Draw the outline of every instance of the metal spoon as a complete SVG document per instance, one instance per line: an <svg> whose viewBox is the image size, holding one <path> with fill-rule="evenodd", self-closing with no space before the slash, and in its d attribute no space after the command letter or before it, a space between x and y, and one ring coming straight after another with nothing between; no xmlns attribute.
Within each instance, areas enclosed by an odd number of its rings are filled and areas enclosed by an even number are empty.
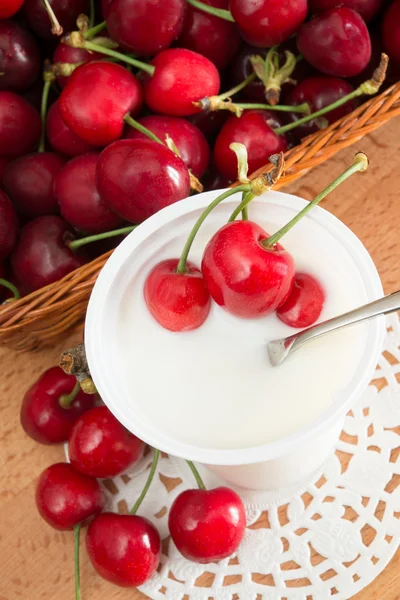
<svg viewBox="0 0 400 600"><path fill-rule="evenodd" d="M267 346L270 361L273 366L278 366L293 352L306 343L330 332L361 321L366 320L379 315L387 314L400 310L400 290L396 292L346 313L317 324L303 330L289 337L277 340L271 341Z"/></svg>

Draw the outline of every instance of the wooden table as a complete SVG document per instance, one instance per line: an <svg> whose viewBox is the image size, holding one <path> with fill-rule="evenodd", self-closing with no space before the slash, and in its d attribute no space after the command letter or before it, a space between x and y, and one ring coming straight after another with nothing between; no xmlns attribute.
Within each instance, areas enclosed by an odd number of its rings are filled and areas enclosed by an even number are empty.
<svg viewBox="0 0 400 600"><path fill-rule="evenodd" d="M0 497L1 520L0 537L0 600L41 600L70 600L74 598L73 577L73 534L54 531L41 520L34 505L34 488L36 478L45 467L64 458L62 448L42 446L26 437L19 425L19 406L24 392L43 370L57 363L61 351L78 340L78 335L61 341L58 346L33 354L17 354L11 351L0 350L1 375L0 380L0 440L1 444L0 463L2 470ZM319 167L286 190L310 199L349 164L355 151L362 150L370 156L370 168L366 174L354 176L323 202L323 206L340 218L359 236L371 254L381 275L386 294L400 288L400 180L399 157L400 119L397 119ZM146 596L134 591L117 588L95 576L83 548L81 556L82 600L143 600ZM356 596L356 600L400 600L400 551L390 564L374 583Z"/></svg>

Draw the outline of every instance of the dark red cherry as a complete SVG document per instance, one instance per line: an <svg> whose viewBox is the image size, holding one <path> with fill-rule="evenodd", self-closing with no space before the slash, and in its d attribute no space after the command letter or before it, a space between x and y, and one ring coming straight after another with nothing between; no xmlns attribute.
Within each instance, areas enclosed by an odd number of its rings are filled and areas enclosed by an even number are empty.
<svg viewBox="0 0 400 600"><path fill-rule="evenodd" d="M190 116L188 120L196 126L205 136L209 140L215 136L221 128L226 121L229 116L228 111L218 110L220 111L203 111Z"/></svg>
<svg viewBox="0 0 400 600"><path fill-rule="evenodd" d="M287 299L277 310L277 315L280 320L291 327L298 328L303 328L308 327L317 321L322 311L325 299L325 294L318 280L312 276L305 273L296 273L294 280L292 289Z"/></svg>
<svg viewBox="0 0 400 600"><path fill-rule="evenodd" d="M305 59L321 72L336 77L353 77L366 68L371 56L371 43L369 33L365 23L360 15L352 9L344 7L336 7L322 13L303 25L298 33L297 44L299 51L304 55Z"/></svg>
<svg viewBox="0 0 400 600"><path fill-rule="evenodd" d="M55 180L54 193L59 205L60 211L63 218L77 229L87 233L93 234L116 229L121 223L121 219L111 211L101 198L96 188L96 170L99 154L92 153L77 157L69 161L59 172Z"/></svg>
<svg viewBox="0 0 400 600"><path fill-rule="evenodd" d="M400 0L393 0L392 4L389 6L384 15L382 25L382 35L384 48L392 60L398 62L400 65Z"/></svg>
<svg viewBox="0 0 400 600"><path fill-rule="evenodd" d="M152 76L145 74L144 79L144 95L147 106L153 111L173 116L187 116L197 113L200 109L194 106L193 103L209 96L217 95L220 87L220 79L218 71L213 63L203 56L190 50L176 48L160 52L150 63L156 69Z"/></svg>
<svg viewBox="0 0 400 600"><path fill-rule="evenodd" d="M218 172L214 165L212 165L205 178L203 181L204 189L206 191L217 190L221 190L227 188L234 182Z"/></svg>
<svg viewBox="0 0 400 600"><path fill-rule="evenodd" d="M69 240L74 238L73 232L69 226L60 216L42 216L25 225L21 230L18 241L11 255L11 266L26 290L29 293L52 283L60 279L83 264L85 260L84 254L74 254L65 243Z"/></svg>
<svg viewBox="0 0 400 600"><path fill-rule="evenodd" d="M7 158L15 158L34 150L39 141L41 133L41 120L39 114L35 108L25 100L13 92L0 91L0 157Z"/></svg>
<svg viewBox="0 0 400 600"><path fill-rule="evenodd" d="M0 260L2 260L8 256L16 243L19 223L17 215L13 206L7 195L0 188Z"/></svg>
<svg viewBox="0 0 400 600"><path fill-rule="evenodd" d="M122 47L140 56L152 56L169 47L178 36L182 29L186 5L184 0L143 0L113 0L109 5L106 11L107 28L112 38Z"/></svg>
<svg viewBox="0 0 400 600"><path fill-rule="evenodd" d="M149 115L137 120L144 126L157 136L161 141L165 142L167 134L172 139L178 150L180 156L186 165L193 173L196 177L201 178L205 171L208 165L210 154L210 150L206 138L197 127L187 120L182 118L157 115ZM146 135L128 125L125 137L129 139L147 139Z"/></svg>
<svg viewBox="0 0 400 600"><path fill-rule="evenodd" d="M73 157L88 153L95 149L94 147L81 139L67 126L62 118L58 99L49 109L47 117L46 127L47 139L54 150L66 156Z"/></svg>
<svg viewBox="0 0 400 600"><path fill-rule="evenodd" d="M97 186L101 196L111 210L125 220L135 223L140 223L166 206L185 198L190 195L190 183L188 170L182 159L177 156L166 147L152 141L135 139L137 140L120 140L109 146L101 153L97 168Z"/></svg>
<svg viewBox="0 0 400 600"><path fill-rule="evenodd" d="M104 20L107 18L109 9L113 0L101 0L101 12Z"/></svg>
<svg viewBox="0 0 400 600"><path fill-rule="evenodd" d="M48 0L57 18L65 33L76 29L76 23L77 17L81 14L89 14L89 0ZM51 31L51 23L48 15L46 11L42 0L25 0L23 12L30 29L34 31L39 37L49 40L58 39Z"/></svg>
<svg viewBox="0 0 400 600"><path fill-rule="evenodd" d="M265 110L246 110L239 119L233 114L223 126L217 137L214 148L214 162L218 171L227 178L234 181L238 178L236 154L228 147L234 142L240 143L247 147L249 172L250 173L267 164L270 156L276 153L283 152L288 148L285 136L275 134L273 129L281 125L275 113Z"/></svg>
<svg viewBox="0 0 400 600"><path fill-rule="evenodd" d="M309 0L310 10L315 13L319 13L327 9L335 7L339 5L347 7L352 9L359 13L363 18L365 22L369 22L378 12L383 3L383 0L341 0L339 3L338 0Z"/></svg>
<svg viewBox="0 0 400 600"><path fill-rule="evenodd" d="M240 37L236 25L225 20L188 5L186 11L183 29L181 34L178 39L177 44L180 47L187 48L205 56L215 64L218 69L224 69L229 64L239 45L240 41ZM225 10L229 8L229 0L204 0L204 4Z"/></svg>
<svg viewBox="0 0 400 600"><path fill-rule="evenodd" d="M124 127L124 116L129 113L135 115L140 109L142 102L142 89L136 77L126 69L119 65L105 61L103 62L91 62L78 67L72 74L68 85L60 95L60 109L63 120L72 131L82 139L93 146L104 146L120 138Z"/></svg>
<svg viewBox="0 0 400 600"><path fill-rule="evenodd" d="M94 52L89 52L82 48L74 48L64 43L60 42L55 49L53 56L53 63L62 63L71 64L84 63L102 58L102 56ZM57 76L57 81L61 88L64 88L67 84L69 80L69 76Z"/></svg>
<svg viewBox="0 0 400 600"><path fill-rule="evenodd" d="M2 0L0 7L0 19L4 19L12 17L18 10L22 7L24 0Z"/></svg>
<svg viewBox="0 0 400 600"><path fill-rule="evenodd" d="M16 159L8 164L3 175L3 186L13 203L17 211L22 217L30 219L44 215L57 214L59 211L57 201L54 194L54 182L57 174L65 164L65 158L58 154L51 152L45 152L26 155Z"/></svg>
<svg viewBox="0 0 400 600"><path fill-rule="evenodd" d="M39 49L34 39L28 31L15 22L8 20L0 20L0 90L20 92L27 90L33 83L38 76L40 69L40 56Z"/></svg>
<svg viewBox="0 0 400 600"><path fill-rule="evenodd" d="M4 158L0 158L0 186L1 184L4 171L9 161L8 160Z"/></svg>
<svg viewBox="0 0 400 600"><path fill-rule="evenodd" d="M307 0L257 0L250 2L247 0L230 0L230 9L244 40L251 45L263 48L274 46L280 44L292 36L299 28L305 19L307 14Z"/></svg>

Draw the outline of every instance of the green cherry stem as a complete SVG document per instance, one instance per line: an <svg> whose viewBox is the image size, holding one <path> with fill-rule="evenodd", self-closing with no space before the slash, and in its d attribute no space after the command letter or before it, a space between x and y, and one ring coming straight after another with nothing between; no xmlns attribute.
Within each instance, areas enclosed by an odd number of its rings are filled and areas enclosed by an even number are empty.
<svg viewBox="0 0 400 600"><path fill-rule="evenodd" d="M281 105L275 104L275 105L252 103L235 103L235 106L244 110L251 109L256 109L277 111L286 112L302 113L308 115L310 114L310 108L309 104L305 102L301 104L292 106L288 105Z"/></svg>
<svg viewBox="0 0 400 600"><path fill-rule="evenodd" d="M104 21L99 24L94 26L90 23L91 27L81 34L85 40L89 40L96 36L97 34L102 32L106 27L107 25L106 21Z"/></svg>
<svg viewBox="0 0 400 600"><path fill-rule="evenodd" d="M94 43L90 41L83 41L83 43L79 46L87 50L100 53L114 58L131 65L147 73L151 76L155 73L155 67L153 66L116 51L105 47L99 44Z"/></svg>
<svg viewBox="0 0 400 600"><path fill-rule="evenodd" d="M41 153L45 151L46 131L46 122L47 110L49 94L54 76L46 72L44 74L44 84L42 92L41 107L41 115L42 127L41 136L38 148L38 152Z"/></svg>
<svg viewBox="0 0 400 600"><path fill-rule="evenodd" d="M219 9L212 6L207 5L202 2L198 0L186 0L188 4L202 11L220 18L234 23L235 21L230 11L229 10Z"/></svg>
<svg viewBox="0 0 400 600"><path fill-rule="evenodd" d="M125 122L130 126L140 132L147 136L149 139L162 145L165 145L160 138L159 138L152 132L147 128L134 119L128 114L124 117Z"/></svg>
<svg viewBox="0 0 400 600"><path fill-rule="evenodd" d="M207 488L206 487L197 469L192 461L188 460L186 460L186 461L194 476L196 481L199 488L204 490Z"/></svg>
<svg viewBox="0 0 400 600"><path fill-rule="evenodd" d="M311 210L332 191L348 178L357 172L361 172L367 170L368 166L368 158L364 153L360 152L355 155L353 164L349 167L323 190L319 195L304 208L291 220L274 234L261 242L262 246L269 249L276 245L283 236L293 227Z"/></svg>
<svg viewBox="0 0 400 600"><path fill-rule="evenodd" d="M224 100L231 97L243 89L256 78L256 74L253 72L244 80L236 86L225 92L219 95L218 96L219 100Z"/></svg>
<svg viewBox="0 0 400 600"><path fill-rule="evenodd" d="M66 409L71 407L71 405L77 396L81 389L81 387L79 381L77 381L74 386L72 390L69 394L64 394L60 396L59 401L61 407Z"/></svg>
<svg viewBox="0 0 400 600"><path fill-rule="evenodd" d="M97 241L114 237L120 235L127 234L134 230L138 225L132 225L120 229L102 233L93 235L67 242L69 248L74 251L87 244Z"/></svg>
<svg viewBox="0 0 400 600"><path fill-rule="evenodd" d="M58 35L58 36L62 35L63 31L63 29L58 21L58 20L48 0L42 0L42 2L44 6L50 20L51 26L51 31L54 35Z"/></svg>
<svg viewBox="0 0 400 600"><path fill-rule="evenodd" d="M3 286L10 290L13 294L15 300L19 300L21 297L21 295L17 287L9 281L5 279L1 278L0 279L0 286Z"/></svg>
<svg viewBox="0 0 400 600"><path fill-rule="evenodd" d="M90 0L90 4L89 21L89 29L94 27L95 17L95 11L94 0Z"/></svg>
<svg viewBox="0 0 400 600"><path fill-rule="evenodd" d="M75 600L81 600L80 585L80 561L79 557L80 551L80 535L81 525L79 522L74 528L74 553L75 575Z"/></svg>
<svg viewBox="0 0 400 600"><path fill-rule="evenodd" d="M242 201L235 209L232 213L228 221L229 222L233 222L241 212L243 216L243 211L246 211L245 215L246 213L247 215L247 208L249 204L253 199L256 196L250 191L246 193L243 193Z"/></svg>
<svg viewBox="0 0 400 600"><path fill-rule="evenodd" d="M140 495L131 510L129 514L135 515L143 501L154 478L159 460L160 455L160 451L158 449L154 449L153 459L150 471L147 479L143 489Z"/></svg>

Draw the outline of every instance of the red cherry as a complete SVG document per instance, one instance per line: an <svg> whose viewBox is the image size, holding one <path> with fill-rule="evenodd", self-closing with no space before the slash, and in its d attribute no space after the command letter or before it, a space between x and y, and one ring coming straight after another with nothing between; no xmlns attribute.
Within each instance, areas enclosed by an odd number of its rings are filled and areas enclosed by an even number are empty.
<svg viewBox="0 0 400 600"><path fill-rule="evenodd" d="M23 6L24 0L2 0L0 7L0 18L5 19L11 17Z"/></svg>
<svg viewBox="0 0 400 600"><path fill-rule="evenodd" d="M250 318L268 314L277 309L286 299L291 289L295 273L294 262L290 254L278 243L271 249L263 247L260 243L269 237L265 231L255 223L250 221L234 221L224 226L211 238L205 250L202 263L202 270L205 282L212 298L221 306L231 313L239 317Z"/></svg>
<svg viewBox="0 0 400 600"><path fill-rule="evenodd" d="M206 57L213 62L218 69L223 69L227 67L238 47L240 42L240 37L236 25L218 17L197 9L188 4L186 12L183 29L177 43L179 47L190 49ZM204 4L222 9L228 9L229 0L203 0Z"/></svg>
<svg viewBox="0 0 400 600"><path fill-rule="evenodd" d="M81 414L93 406L96 396L87 394L80 390L70 404L64 405L65 399L74 389L76 382L75 377L65 374L60 367L52 367L44 372L40 377L26 392L21 407L20 418L23 429L34 440L43 444L55 444L67 441L74 423Z"/></svg>
<svg viewBox="0 0 400 600"><path fill-rule="evenodd" d="M86 544L89 557L96 571L105 579L117 585L124 587L136 587L146 582L155 572L159 564L161 549L161 541L158 531L151 522L142 517L134 515L124 515L105 512L95 518L89 526L86 537Z"/></svg>
<svg viewBox="0 0 400 600"><path fill-rule="evenodd" d="M182 29L186 5L184 0L143 0L113 0L108 6L106 12L107 27L112 38L122 47L141 56L152 56L169 47L178 36Z"/></svg>
<svg viewBox="0 0 400 600"><path fill-rule="evenodd" d="M231 489L224 487L220 487L211 490L195 489L187 490L178 495L171 507L169 515L169 528L171 536L176 546L183 556L190 560L201 563L207 563L220 560L228 557L237 550L243 538L246 525L246 518L244 506L239 496Z"/></svg>
<svg viewBox="0 0 400 600"><path fill-rule="evenodd" d="M327 9L335 7L339 4L352 9L359 13L366 22L369 22L378 12L384 0L341 0L339 3L338 0L309 0L310 10L315 13L319 13Z"/></svg>
<svg viewBox="0 0 400 600"><path fill-rule="evenodd" d="M0 24L0 89L19 92L27 90L33 83L39 74L40 68L40 56L39 49L34 39L29 32L18 24L10 20L2 20Z"/></svg>
<svg viewBox="0 0 400 600"><path fill-rule="evenodd" d="M56 176L65 164L65 158L53 152L42 152L23 156L9 163L5 170L3 177L3 186L13 203L18 213L22 216L30 219L44 215L55 214L59 212L57 201L54 194L54 183Z"/></svg>
<svg viewBox="0 0 400 600"><path fill-rule="evenodd" d="M230 0L230 9L235 20L239 27L241 35L246 42L254 46L264 48L280 44L293 35L299 28L305 19L307 14L307 0L257 0L250 3L246 0Z"/></svg>
<svg viewBox="0 0 400 600"><path fill-rule="evenodd" d="M71 530L76 525L101 512L105 503L104 494L100 485L97 481L78 472L68 463L56 463L44 470L39 478L36 489L36 502L39 513L46 522L54 528L60 530Z"/></svg>
<svg viewBox="0 0 400 600"><path fill-rule="evenodd" d="M216 170L215 166L212 166L208 173L206 178L203 183L205 191L216 190L220 190L225 189L230 186L234 182L224 176Z"/></svg>
<svg viewBox="0 0 400 600"><path fill-rule="evenodd" d="M120 140L109 146L102 152L98 161L97 172L97 186L99 193L110 209L125 220L135 223L139 223L167 206L190 195L190 182L187 168L183 161L165 146L149 140L138 140Z"/></svg>
<svg viewBox="0 0 400 600"><path fill-rule="evenodd" d="M101 12L104 20L107 18L109 9L113 0L101 0Z"/></svg>
<svg viewBox="0 0 400 600"><path fill-rule="evenodd" d="M276 153L287 151L287 142L284 136L275 134L273 129L282 125L274 113L267 110L246 110L239 119L234 114L226 121L217 137L214 148L214 160L217 170L228 179L235 181L237 177L237 160L236 155L230 148L230 144L237 141L247 147L249 174L268 163L270 156Z"/></svg>
<svg viewBox="0 0 400 600"><path fill-rule="evenodd" d="M71 432L69 440L69 455L71 463L79 472L93 477L106 478L113 477L120 474L133 465L143 456L144 443L126 429L122 425L104 405L87 410L75 423Z"/></svg>
<svg viewBox="0 0 400 600"><path fill-rule="evenodd" d="M17 215L13 206L7 195L0 189L0 260L6 258L10 253L16 242L18 233L18 228L19 224Z"/></svg>
<svg viewBox="0 0 400 600"><path fill-rule="evenodd" d="M48 141L54 150L66 156L73 157L88 153L94 150L94 147L81 139L67 126L62 118L59 105L59 100L53 103L48 112L46 126L46 130Z"/></svg>
<svg viewBox="0 0 400 600"><path fill-rule="evenodd" d="M220 87L220 81L219 74L214 64L205 57L189 49L169 49L161 52L149 63L155 67L155 73L151 76L147 74L144 77L144 92L146 105L153 111L173 116L187 116L197 113L200 109L194 106L193 103L209 96L217 95Z"/></svg>
<svg viewBox="0 0 400 600"><path fill-rule="evenodd" d="M319 282L313 276L303 273L296 273L294 280L292 289L287 299L277 310L277 315L280 320L291 327L302 328L311 326L319 317L322 311L325 299L325 294Z"/></svg>
<svg viewBox="0 0 400 600"><path fill-rule="evenodd" d="M201 178L205 171L208 165L210 155L210 151L207 140L200 130L190 122L181 118L158 115L149 115L137 120L144 126L157 136L161 141L165 142L167 134L172 139L178 150L180 156L186 165L196 177ZM146 135L130 126L126 128L126 133L125 137L129 139L147 139Z"/></svg>
<svg viewBox="0 0 400 600"><path fill-rule="evenodd" d="M212 112L203 111L195 114L188 117L188 120L196 126L203 133L205 137L209 140L215 136L222 126L226 121L229 116L228 111L218 110L220 111L210 111Z"/></svg>
<svg viewBox="0 0 400 600"><path fill-rule="evenodd" d="M55 49L53 57L53 63L64 63L69 64L84 63L102 58L102 55L95 52L89 52L82 48L74 48L65 44L60 42ZM69 81L70 77L68 76L57 76L57 81L61 88L65 87Z"/></svg>
<svg viewBox="0 0 400 600"><path fill-rule="evenodd" d="M136 114L140 109L142 102L142 91L138 80L126 69L119 65L105 61L103 62L91 62L78 67L72 74L68 85L60 95L60 109L63 120L72 131L86 142L95 146L104 146L120 138L122 134L124 125L124 116L128 113Z"/></svg>
<svg viewBox="0 0 400 600"><path fill-rule="evenodd" d="M68 32L76 29L76 21L79 15L89 13L89 0L49 0L49 3L64 31ZM30 29L34 31L39 37L49 40L57 39L55 35L51 33L51 23L48 15L46 11L42 0L25 0L24 7L24 16L28 24Z"/></svg>
<svg viewBox="0 0 400 600"><path fill-rule="evenodd" d="M8 160L4 158L0 158L0 186L1 184L4 171L9 161Z"/></svg>
<svg viewBox="0 0 400 600"><path fill-rule="evenodd" d="M34 107L21 97L12 92L0 91L0 157L15 158L31 151L36 147L39 141L41 133L41 120L39 114Z"/></svg>
<svg viewBox="0 0 400 600"><path fill-rule="evenodd" d="M66 240L75 238L73 232L66 222L59 216L43 216L31 221L22 228L18 241L11 255L11 262L12 268L28 293L57 281L86 262L85 256L81 254L74 254L66 244Z"/></svg>
<svg viewBox="0 0 400 600"><path fill-rule="evenodd" d="M391 59L400 63L400 0L394 0L386 11L383 18L382 27L382 35L384 47Z"/></svg>
<svg viewBox="0 0 400 600"><path fill-rule="evenodd" d="M121 224L121 219L107 207L97 191L96 182L96 170L99 154L92 153L77 157L68 162L58 174L55 181L54 190L60 209L61 214L65 220L79 230L92 234L99 233L115 229Z"/></svg>
<svg viewBox="0 0 400 600"><path fill-rule="evenodd" d="M201 326L208 316L211 304L209 292L206 287L200 270L191 262L186 263L186 273L176 273L179 259L170 259L161 262L154 267L146 279L144 290L145 301L149 310L158 323L168 330L177 332L194 330Z"/></svg>
<svg viewBox="0 0 400 600"><path fill-rule="evenodd" d="M322 13L302 26L297 37L297 45L299 50L310 63L321 72L336 77L352 77L361 72L367 65L371 56L371 43L368 30L361 16L352 9L344 7L336 7Z"/></svg>

